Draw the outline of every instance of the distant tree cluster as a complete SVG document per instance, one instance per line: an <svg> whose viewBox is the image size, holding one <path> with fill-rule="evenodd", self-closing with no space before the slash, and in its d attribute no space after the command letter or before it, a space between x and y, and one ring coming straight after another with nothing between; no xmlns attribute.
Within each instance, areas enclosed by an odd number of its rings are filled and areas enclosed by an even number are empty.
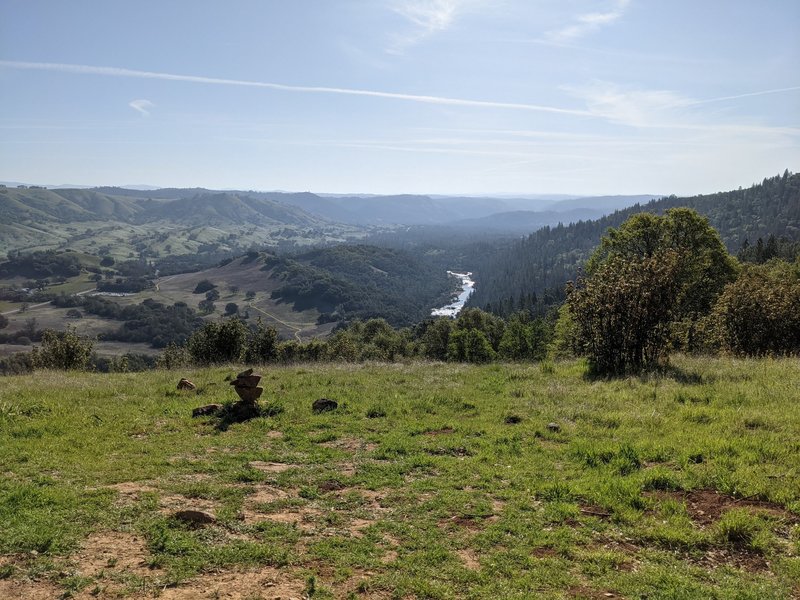
<svg viewBox="0 0 800 600"><path fill-rule="evenodd" d="M62 294L53 299L52 303L56 306L71 309L82 308L84 312L123 322L122 326L116 330L102 335L102 339L132 343L148 343L155 348L163 348L172 343L184 344L191 334L203 324L202 320L196 312L181 301L170 306L147 298L140 304L124 306L102 297L91 297L68 296Z"/></svg>
<svg viewBox="0 0 800 600"><path fill-rule="evenodd" d="M280 340L275 329L260 322L250 326L237 317L207 323L190 337L185 345L170 344L159 360L160 365L169 368L187 364L206 365L220 363L289 363L303 361L390 362L399 360L424 359L458 362L483 363L498 359L523 361L539 360L545 357L552 336L553 322L534 318L523 312L506 321L478 309L469 309L462 312L457 319L443 318L429 319L412 328L394 328L384 319L358 320L337 330L326 339L301 342L294 340Z"/></svg>
<svg viewBox="0 0 800 600"><path fill-rule="evenodd" d="M66 278L77 276L81 271L81 261L79 255L73 252L47 250L49 251L38 251L26 254L11 253L6 262L0 263L0 278L22 277L36 279L45 279L58 276Z"/></svg>

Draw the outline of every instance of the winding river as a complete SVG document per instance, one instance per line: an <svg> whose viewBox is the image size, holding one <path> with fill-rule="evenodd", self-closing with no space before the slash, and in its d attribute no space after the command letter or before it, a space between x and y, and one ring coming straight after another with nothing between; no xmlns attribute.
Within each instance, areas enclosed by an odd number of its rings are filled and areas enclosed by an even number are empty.
<svg viewBox="0 0 800 600"><path fill-rule="evenodd" d="M455 301L443 307L431 310L431 316L446 316L455 318L463 308L467 300L473 292L475 287L475 283L471 278L472 273L459 273L448 271L448 275L459 278L461 281L462 292L460 293Z"/></svg>

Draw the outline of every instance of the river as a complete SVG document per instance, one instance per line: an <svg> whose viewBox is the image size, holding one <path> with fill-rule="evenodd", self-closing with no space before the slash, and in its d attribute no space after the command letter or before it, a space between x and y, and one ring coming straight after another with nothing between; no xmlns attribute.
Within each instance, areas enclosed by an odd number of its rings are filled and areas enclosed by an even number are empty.
<svg viewBox="0 0 800 600"><path fill-rule="evenodd" d="M461 281L462 292L460 293L455 301L443 307L431 310L431 316L446 316L454 318L459 314L468 299L473 292L475 287L475 283L471 278L472 273L459 273L448 271L448 275L459 278Z"/></svg>

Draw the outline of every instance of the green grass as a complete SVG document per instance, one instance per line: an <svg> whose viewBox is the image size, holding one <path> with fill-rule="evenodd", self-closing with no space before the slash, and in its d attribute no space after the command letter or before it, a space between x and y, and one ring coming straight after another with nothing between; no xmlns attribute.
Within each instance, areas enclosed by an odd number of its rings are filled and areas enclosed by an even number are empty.
<svg viewBox="0 0 800 600"><path fill-rule="evenodd" d="M225 380L236 368L112 375L45 372L0 380L0 586L54 586L61 593L157 594L166 586L210 585L217 573L234 571L284 573L310 597L463 598L596 598L608 593L627 598L793 598L800 593L800 361L792 360L677 359L671 375L604 381L588 380L582 363L470 366L442 364L378 365L304 365L264 369L262 400L275 414L220 430L212 418L191 419L191 408L235 397ZM88 548L102 535L137 539L95 569ZM176 509L201 509L217 517L213 525L195 528L172 517ZM320 396L338 400L337 411L315 415L310 404ZM198 383L199 395L174 390L181 375ZM125 553L140 552L139 567Z"/></svg>

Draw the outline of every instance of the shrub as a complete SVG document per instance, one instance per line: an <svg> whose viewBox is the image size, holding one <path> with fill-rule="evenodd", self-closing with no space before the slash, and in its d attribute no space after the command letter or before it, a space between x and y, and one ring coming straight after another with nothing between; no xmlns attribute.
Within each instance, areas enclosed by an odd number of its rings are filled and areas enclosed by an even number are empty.
<svg viewBox="0 0 800 600"><path fill-rule="evenodd" d="M800 352L800 277L800 263L794 266L778 261L772 264L746 267L736 281L727 286L715 306L713 317L716 332L723 349L736 354L745 355L788 354Z"/></svg>
<svg viewBox="0 0 800 600"><path fill-rule="evenodd" d="M246 325L236 317L219 322L209 322L201 329L192 334L187 343L187 351L194 362L201 364L227 363L240 361L244 355L248 333Z"/></svg>
<svg viewBox="0 0 800 600"><path fill-rule="evenodd" d="M93 342L87 338L78 335L73 328L68 327L66 331L60 332L49 330L43 331L41 348L33 350L33 361L36 367L67 370L79 370L88 368L92 355Z"/></svg>

